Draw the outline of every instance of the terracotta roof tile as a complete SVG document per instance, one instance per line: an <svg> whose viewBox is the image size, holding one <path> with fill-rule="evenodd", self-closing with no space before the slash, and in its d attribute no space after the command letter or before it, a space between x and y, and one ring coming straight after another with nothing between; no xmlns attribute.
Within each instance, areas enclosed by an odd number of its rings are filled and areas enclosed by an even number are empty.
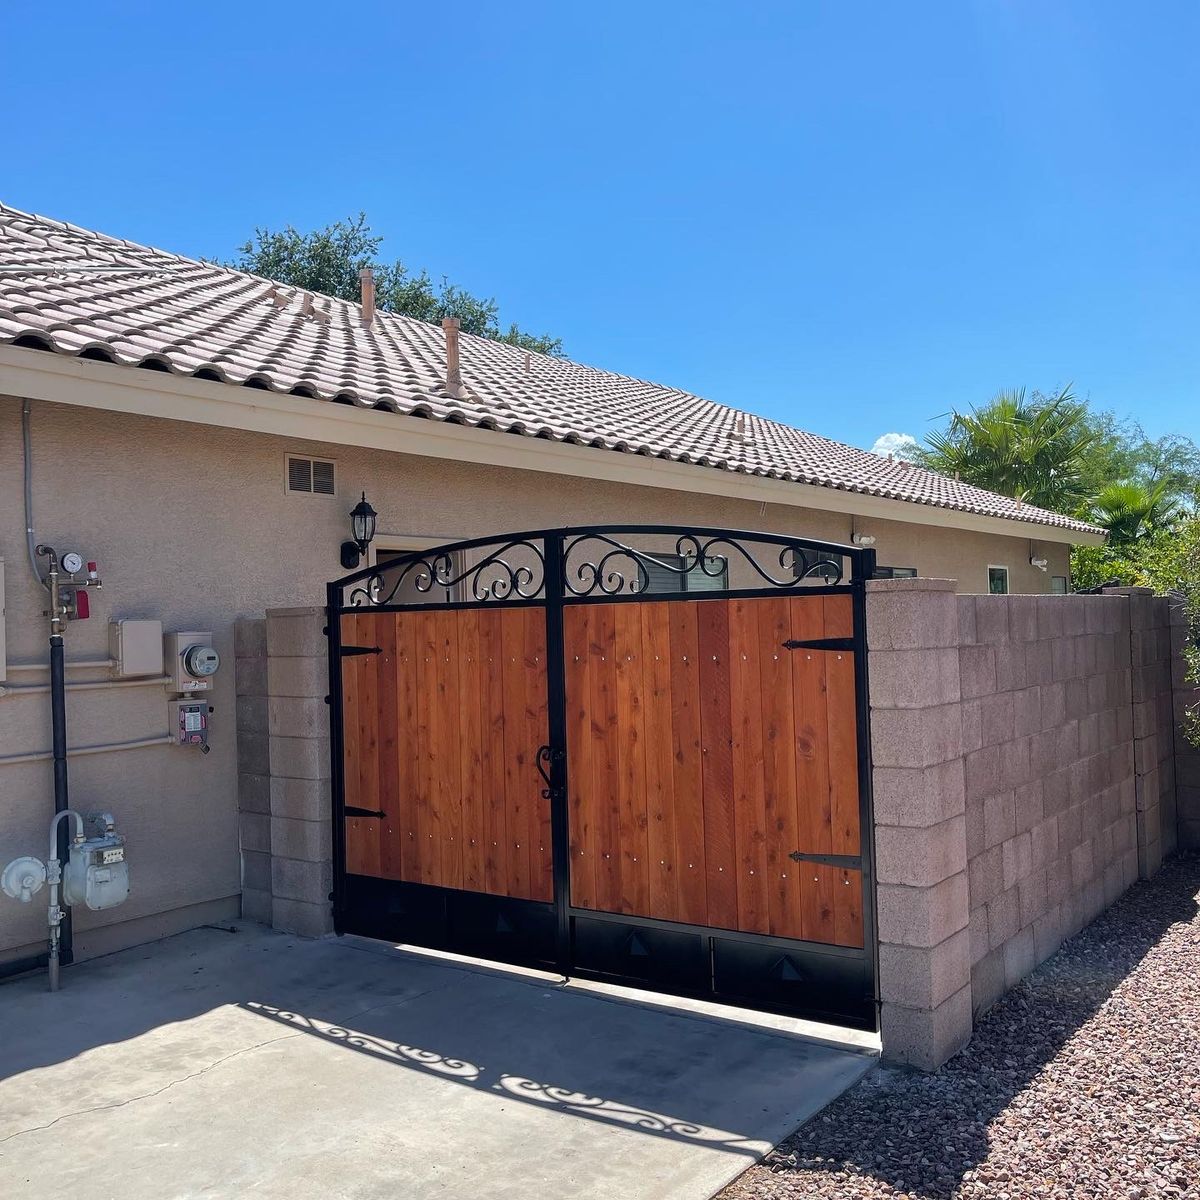
<svg viewBox="0 0 1200 1200"><path fill-rule="evenodd" d="M339 400L513 433L668 459L707 468L794 481L1045 526L1093 532L1093 526L666 386L539 354L525 350L465 334L460 339L465 394L456 399L444 388L444 332L433 325L380 311L370 328L363 326L358 305L71 226L0 205L0 342L30 341L67 355L100 355L126 365L161 365L172 371L329 400Z"/></svg>

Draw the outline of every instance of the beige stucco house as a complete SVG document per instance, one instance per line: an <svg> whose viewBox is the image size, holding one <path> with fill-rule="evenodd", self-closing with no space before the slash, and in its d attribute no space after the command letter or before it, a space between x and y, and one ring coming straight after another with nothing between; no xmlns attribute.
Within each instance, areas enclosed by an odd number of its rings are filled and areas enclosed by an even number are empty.
<svg viewBox="0 0 1200 1200"><path fill-rule="evenodd" d="M673 389L472 337L344 302L0 207L0 600L0 863L42 847L52 806L44 592L27 560L24 489L35 539L96 561L105 586L91 595L91 618L66 627L72 800L81 807L114 809L130 842L134 885L130 901L108 913L77 914L77 958L237 914L244 879L237 810L238 763L251 768L265 738L237 737L233 622L272 607L323 603L325 582L336 577L351 506L364 491L380 517L372 554L511 530L616 521L758 528L841 542L873 537L880 564L898 573L953 578L962 592L1066 590L1070 544L1099 542L1099 531L1061 516ZM162 681L111 679L107 623L124 618L158 618L166 630L209 630L227 665L215 677L209 755L170 743ZM0 900L0 963L31 952L44 938L45 907Z"/></svg>

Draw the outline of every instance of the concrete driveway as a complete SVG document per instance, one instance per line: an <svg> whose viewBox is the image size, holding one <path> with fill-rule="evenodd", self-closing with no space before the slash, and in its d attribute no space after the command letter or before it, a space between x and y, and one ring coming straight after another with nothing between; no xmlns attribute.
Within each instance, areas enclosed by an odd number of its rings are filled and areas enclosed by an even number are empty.
<svg viewBox="0 0 1200 1200"><path fill-rule="evenodd" d="M231 931L207 928L66 970L63 991L50 996L41 976L0 984L0 1193L7 1197L61 1194L164 1200L168 1197L384 1197L707 1198L870 1068L874 1057L768 1027L622 998L541 975L488 969L355 939L299 940L246 923Z"/></svg>

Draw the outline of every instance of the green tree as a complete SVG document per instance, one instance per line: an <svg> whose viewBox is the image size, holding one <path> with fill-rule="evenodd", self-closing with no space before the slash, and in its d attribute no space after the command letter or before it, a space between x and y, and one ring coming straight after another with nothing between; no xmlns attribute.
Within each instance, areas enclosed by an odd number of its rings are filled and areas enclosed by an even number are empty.
<svg viewBox="0 0 1200 1200"><path fill-rule="evenodd" d="M1001 391L989 403L966 412L952 411L947 429L928 435L918 460L930 469L1051 510L1068 513L1076 511L1089 496L1085 473L1087 457L1099 435L1089 424L1087 406L1065 388L1050 397L1037 393L1027 397L1025 389Z"/></svg>
<svg viewBox="0 0 1200 1200"><path fill-rule="evenodd" d="M1125 481L1150 489L1162 485L1165 496L1179 505L1195 510L1200 486L1200 450L1190 438L1177 434L1151 439L1137 422L1120 419L1110 412L1089 412L1087 421L1094 434L1094 439L1086 454L1083 475L1089 495L1096 496L1114 481Z"/></svg>
<svg viewBox="0 0 1200 1200"><path fill-rule="evenodd" d="M1167 480L1162 479L1152 484L1130 481L1109 484L1102 488L1091 503L1088 513L1089 519L1106 530L1111 544L1118 547L1127 545L1168 526L1176 515L1177 505L1169 493Z"/></svg>
<svg viewBox="0 0 1200 1200"><path fill-rule="evenodd" d="M436 285L426 271L414 275L399 259L388 265L377 258L383 238L372 233L363 212L356 217L304 234L289 226L280 232L258 227L251 239L238 248L238 257L228 265L301 288L355 302L360 299L360 270L370 265L376 279L376 298L379 308L434 323L447 316L458 317L463 331L541 353L558 356L562 354L561 338L527 333L514 323L503 331L498 322L498 306L494 298L481 299L443 279Z"/></svg>

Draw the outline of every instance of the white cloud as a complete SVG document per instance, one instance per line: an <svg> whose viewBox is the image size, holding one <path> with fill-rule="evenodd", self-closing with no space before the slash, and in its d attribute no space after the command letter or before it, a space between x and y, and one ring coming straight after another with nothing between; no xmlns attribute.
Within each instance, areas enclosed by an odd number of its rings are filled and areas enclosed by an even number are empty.
<svg viewBox="0 0 1200 1200"><path fill-rule="evenodd" d="M890 432L880 436L871 448L872 453L882 456L893 455L899 458L907 458L918 445L917 441L913 436L906 433Z"/></svg>

